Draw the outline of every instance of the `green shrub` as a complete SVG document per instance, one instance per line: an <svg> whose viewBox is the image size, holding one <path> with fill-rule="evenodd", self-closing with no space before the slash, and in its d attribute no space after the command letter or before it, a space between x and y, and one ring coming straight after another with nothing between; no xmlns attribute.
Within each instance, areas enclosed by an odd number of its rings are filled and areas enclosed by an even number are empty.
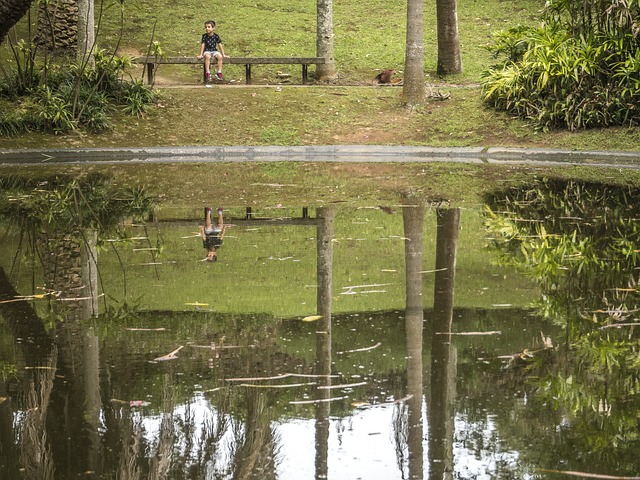
<svg viewBox="0 0 640 480"><path fill-rule="evenodd" d="M22 89L23 82L19 81L19 77L24 76L24 69L17 69L0 84L0 95L14 100L14 111L0 116L0 136L16 135L28 129L39 130L56 133L85 128L92 131L104 131L112 128L111 115L114 106L124 106L124 112L133 115L142 116L150 103L156 100L156 94L152 88L138 80L124 79L125 71L131 64L130 58L110 55L100 50L95 56L95 66L84 66L73 63L69 64L49 65L38 72L36 77L41 78L40 85ZM22 104L26 107L18 109L18 104Z"/></svg>
<svg viewBox="0 0 640 480"><path fill-rule="evenodd" d="M559 1L549 3L546 26L535 28L518 26L495 34L493 43L488 48L499 62L484 72L482 79L484 100L488 105L528 120L544 130L551 128L567 128L571 130L611 126L636 126L640 124L640 45L631 27L614 29L608 22L594 24L568 20L559 13Z"/></svg>

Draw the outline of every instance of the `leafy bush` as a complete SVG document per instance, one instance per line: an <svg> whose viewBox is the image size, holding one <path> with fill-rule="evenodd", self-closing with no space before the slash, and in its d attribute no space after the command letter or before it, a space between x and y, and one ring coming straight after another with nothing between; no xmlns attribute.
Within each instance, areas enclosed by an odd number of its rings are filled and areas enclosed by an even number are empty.
<svg viewBox="0 0 640 480"><path fill-rule="evenodd" d="M602 12L600 21L591 23L580 17L565 16L560 4L565 6L572 1L549 2L545 26L537 28L519 26L496 34L492 45L487 48L501 61L483 73L483 97L488 105L531 121L544 130L551 128L566 128L573 130L597 127L622 125L635 126L640 124L640 50L635 23L625 26L624 22L612 22L611 16L616 15L614 10Z"/></svg>
<svg viewBox="0 0 640 480"><path fill-rule="evenodd" d="M86 129L94 131L104 131L112 128L110 117L115 106L122 106L125 113L140 116L146 111L147 105L155 100L157 94L151 87L144 85L141 81L124 78L125 69L131 65L130 57L110 55L103 51L98 51L95 56L95 66L80 65L76 64L46 65L38 72L33 74L34 80L26 83L23 76L30 69L18 68L0 83L0 96L12 100L16 108L10 114L0 114L0 135L15 135L30 129L57 133L80 129ZM23 104L24 108L18 109L17 104Z"/></svg>

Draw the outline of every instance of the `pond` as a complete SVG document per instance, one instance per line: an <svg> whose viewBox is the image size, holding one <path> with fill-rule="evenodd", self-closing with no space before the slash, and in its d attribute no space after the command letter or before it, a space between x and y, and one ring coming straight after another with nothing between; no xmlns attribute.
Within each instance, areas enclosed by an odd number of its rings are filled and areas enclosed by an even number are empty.
<svg viewBox="0 0 640 480"><path fill-rule="evenodd" d="M214 261L208 261L199 228L207 215L199 209L169 214L153 207L139 190L113 190L103 179L92 179L89 186L4 181L1 202L0 301L0 479L341 479L488 479L635 478L640 472L639 334L638 192L628 188L537 178L524 185L487 194L485 208L465 209L416 200L397 205L362 207L301 205L289 208L227 204L219 215L212 204L212 226L221 219L224 233Z"/></svg>

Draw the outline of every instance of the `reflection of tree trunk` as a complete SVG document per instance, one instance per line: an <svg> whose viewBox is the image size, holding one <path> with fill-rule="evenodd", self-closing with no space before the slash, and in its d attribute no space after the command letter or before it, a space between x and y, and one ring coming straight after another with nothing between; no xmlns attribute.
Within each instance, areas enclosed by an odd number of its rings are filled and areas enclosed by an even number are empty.
<svg viewBox="0 0 640 480"><path fill-rule="evenodd" d="M87 469L94 472L98 472L99 468L100 450L101 444L99 432L100 423L101 401L99 377L99 340L93 329L89 329L84 335L83 350L83 362L82 366L83 372L84 396L84 416L87 423L88 438L87 449Z"/></svg>
<svg viewBox="0 0 640 480"><path fill-rule="evenodd" d="M431 396L429 406L429 442L430 480L453 479L453 455L454 413L453 404L455 396L456 374L456 355L451 346L451 330L453 315L453 303L457 246L460 220L460 209L437 209L437 219L436 272L435 279L433 335L431 349L431 375L430 384Z"/></svg>
<svg viewBox="0 0 640 480"><path fill-rule="evenodd" d="M7 399L0 404L0 478L5 479L16 479L20 478L17 450L14 439L14 427L12 405L12 400L8 398L8 395L4 377L0 374L0 398Z"/></svg>
<svg viewBox="0 0 640 480"><path fill-rule="evenodd" d="M175 430L173 412L176 404L175 391L175 383L171 375L167 373L164 377L163 392L163 409L157 448L155 455L151 458L149 471L148 480L161 480L168 479L173 459L173 449L176 435Z"/></svg>
<svg viewBox="0 0 640 480"><path fill-rule="evenodd" d="M21 407L24 413L20 426L20 465L24 480L52 480L54 473L54 463L51 450L51 445L48 439L46 425L48 409L56 371L55 349L48 364L30 372L31 377L25 392Z"/></svg>
<svg viewBox="0 0 640 480"><path fill-rule="evenodd" d="M332 337L331 332L332 298L332 268L335 208L318 208L317 213L318 222L317 227L317 313L323 317L318 321L316 336L316 359L315 372L319 376L319 386L328 387L331 383ZM316 440L315 479L328 478L328 447L330 423L330 401L319 401L316 406ZM328 400L331 389L321 387L318 391L318 400Z"/></svg>
<svg viewBox="0 0 640 480"><path fill-rule="evenodd" d="M0 266L0 314L16 339L21 339L26 366L38 366L44 359L48 357L53 347L53 339L46 330L41 320L28 302L24 301L14 301L18 295L5 273L4 269Z"/></svg>
<svg viewBox="0 0 640 480"><path fill-rule="evenodd" d="M246 397L248 414L244 432L244 440L238 451L235 459L234 480L267 480L275 478L275 441L271 425L273 409L268 408L265 394L254 389L247 389Z"/></svg>
<svg viewBox="0 0 640 480"><path fill-rule="evenodd" d="M24 403L21 407L25 413L17 427L21 431L20 456L20 465L25 479L32 478L42 480L49 478L54 474L50 448L47 439L45 425L55 370L56 353L52 336L47 332L42 322L28 302L24 301L14 301L18 294L0 266L0 314L16 339L19 339L26 366L39 368L25 372L29 379L24 383L26 392ZM14 433L12 401L8 400L0 404L0 478L21 478L17 471L19 467L16 463L18 456L13 437ZM8 397L4 380L0 377L0 397Z"/></svg>
<svg viewBox="0 0 640 480"><path fill-rule="evenodd" d="M41 243L46 285L60 294L54 305L64 316L64 320L56 325L59 356L59 377L64 380L57 382L53 395L50 419L56 431L66 432L63 436L67 441L54 443L54 453L59 464L64 466L61 471L98 471L101 444L98 432L101 401L99 379L99 342L94 333L87 330L84 321L97 313L97 288L96 231L89 231L82 235L52 234Z"/></svg>
<svg viewBox="0 0 640 480"><path fill-rule="evenodd" d="M423 324L422 284L423 228L425 209L423 205L419 206L404 206L403 215L405 247L406 295L405 330L408 363L407 368L407 392L410 397L407 402L408 412L408 432L407 436L409 479L423 479L423 447L422 443L423 433L422 408L423 369L422 354Z"/></svg>
<svg viewBox="0 0 640 480"><path fill-rule="evenodd" d="M63 307L66 321L85 319L98 314L97 301L98 290L97 279L97 233L94 229L79 233L70 234L58 233L49 233L46 239L42 238L40 244L43 260L45 284L49 289L59 293L59 303L56 307Z"/></svg>

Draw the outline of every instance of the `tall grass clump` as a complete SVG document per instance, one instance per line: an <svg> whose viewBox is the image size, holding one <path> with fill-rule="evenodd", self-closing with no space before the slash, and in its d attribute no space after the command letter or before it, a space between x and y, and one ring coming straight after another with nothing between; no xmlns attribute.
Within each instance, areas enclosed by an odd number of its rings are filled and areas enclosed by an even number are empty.
<svg viewBox="0 0 640 480"><path fill-rule="evenodd" d="M488 105L532 122L541 129L566 128L572 131L597 127L640 125L640 28L638 24L640 5L639 1L588 2L584 0L553 0L548 3L543 16L544 21L541 27L514 27L496 34L493 42L488 48L499 62L483 73L483 98Z"/></svg>
<svg viewBox="0 0 640 480"><path fill-rule="evenodd" d="M22 44L15 48L15 68L10 71L3 70L4 78L0 78L0 100L9 107L6 113L0 114L0 136L14 136L29 130L61 133L79 129L97 132L111 130L111 115L119 108L126 114L141 116L156 97L156 92L138 80L134 80L124 72L131 66L131 59L126 56L115 56L101 50L96 52L94 65L63 62L54 63L46 58L38 64L31 48Z"/></svg>

